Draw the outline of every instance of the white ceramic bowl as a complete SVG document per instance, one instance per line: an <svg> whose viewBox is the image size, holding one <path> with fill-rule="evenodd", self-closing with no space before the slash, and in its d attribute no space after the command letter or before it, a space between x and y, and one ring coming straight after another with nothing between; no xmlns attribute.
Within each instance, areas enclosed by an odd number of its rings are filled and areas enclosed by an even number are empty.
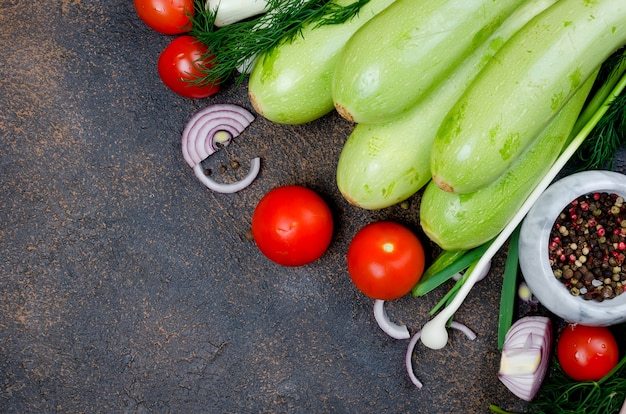
<svg viewBox="0 0 626 414"><path fill-rule="evenodd" d="M558 215L567 205L580 196L594 192L605 192L614 193L626 197L626 175L614 172L593 170L573 174L554 183L544 192L531 209L522 223L519 244L519 257L522 274L527 284L536 298L551 312L569 322L595 326L608 326L626 321L626 293L605 301L586 300L579 296L574 296L554 275L550 265L548 256L550 232Z"/></svg>

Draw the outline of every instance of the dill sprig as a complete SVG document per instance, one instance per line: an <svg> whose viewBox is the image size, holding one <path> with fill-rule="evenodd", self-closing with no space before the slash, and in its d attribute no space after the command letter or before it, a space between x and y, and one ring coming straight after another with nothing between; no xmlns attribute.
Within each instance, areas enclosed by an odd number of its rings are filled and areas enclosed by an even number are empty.
<svg viewBox="0 0 626 414"><path fill-rule="evenodd" d="M626 94L623 93L612 101L606 114L599 122L594 131L594 133L581 147L578 153L578 157L582 162L581 170L608 168L612 169L614 165L616 152L622 146L626 144Z"/></svg>
<svg viewBox="0 0 626 414"><path fill-rule="evenodd" d="M535 399L529 403L528 410L523 412L538 414L614 414L618 413L626 398L626 356L624 356L612 370L601 379L597 381L576 381L567 376L560 366L556 357L552 358L550 364L551 373L544 381ZM494 404L489 404L489 411L500 414L517 414L501 408Z"/></svg>
<svg viewBox="0 0 626 414"><path fill-rule="evenodd" d="M592 169L613 168L617 150L626 144L626 93L622 92L610 104L606 113L581 145L577 151L577 157L580 162L579 171ZM626 70L626 47L615 53L608 59L604 63L600 69L596 83L600 85L605 91L609 91ZM581 113L580 124L587 122L587 114L595 111L594 105L590 105L589 111Z"/></svg>
<svg viewBox="0 0 626 414"><path fill-rule="evenodd" d="M206 45L212 57L211 64L201 68L204 76L196 81L200 84L212 84L224 81L241 71L237 77L238 82L243 81L255 58L285 42L290 42L300 35L305 25L313 25L314 29L322 25L343 23L356 15L362 6L370 0L356 0L344 6L330 0L269 0L266 13L259 16L220 27L214 26L216 10L207 10L204 6L204 1L196 0L195 14L192 18L192 29L190 34Z"/></svg>
<svg viewBox="0 0 626 414"><path fill-rule="evenodd" d="M593 414L608 413L618 413L626 398L626 356L624 356L610 372L598 381L586 381L578 382L568 378L554 357L551 363L553 367L553 374L545 380L536 399L530 405L535 409L531 412L556 414L575 413Z"/></svg>

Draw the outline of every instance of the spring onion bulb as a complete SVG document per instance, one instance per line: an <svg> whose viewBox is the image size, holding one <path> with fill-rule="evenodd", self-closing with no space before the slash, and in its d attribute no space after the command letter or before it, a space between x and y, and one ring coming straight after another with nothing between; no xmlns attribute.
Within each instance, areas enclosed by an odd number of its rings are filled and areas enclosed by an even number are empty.
<svg viewBox="0 0 626 414"><path fill-rule="evenodd" d="M499 380L516 396L526 401L531 401L537 393L546 374L549 365L552 337L552 326L551 321L548 317L540 316L527 316L520 319L513 324L506 335L502 353L498 375Z"/></svg>
<svg viewBox="0 0 626 414"><path fill-rule="evenodd" d="M242 107L231 104L216 104L207 107L195 113L188 121L183 131L181 139L181 149L185 160L201 183L211 190L222 193L233 193L241 190L249 185L256 177L260 169L260 158L254 158L251 162L251 167L245 178L236 182L227 184L215 182L205 174L201 162L215 152L222 146L227 146L233 138L239 136L254 119L254 115Z"/></svg>
<svg viewBox="0 0 626 414"><path fill-rule="evenodd" d="M215 13L215 18L214 23L216 27L221 27L244 20L245 19L265 13L268 8L268 4L266 0L207 0L205 8Z"/></svg>
<svg viewBox="0 0 626 414"><path fill-rule="evenodd" d="M416 377L415 373L412 367L412 356L414 349L420 338L421 334L421 330L413 335L409 342L405 356L405 364L408 376L413 384L420 390L423 386L420 380ZM468 339L473 340L476 338L476 334L469 328L465 325L455 321L452 321L450 327L454 329L458 330L464 334Z"/></svg>
<svg viewBox="0 0 626 414"><path fill-rule="evenodd" d="M388 316L385 310L384 306L385 300L376 299L374 303L374 313L375 319L382 330L391 337L395 339L410 339L410 334L407 327L404 325L399 325L391 321Z"/></svg>
<svg viewBox="0 0 626 414"><path fill-rule="evenodd" d="M305 2L305 0L283 0L272 2L265 0L207 0L205 9L215 15L213 23L218 28L238 23L245 24L247 19L256 20L257 22L250 30L248 34L250 38L261 36L268 36L261 31L267 28L274 24L273 20L280 20L285 18L280 15L290 10L297 11ZM241 74L250 74L258 59L260 53L255 53L246 57L236 65L236 70Z"/></svg>

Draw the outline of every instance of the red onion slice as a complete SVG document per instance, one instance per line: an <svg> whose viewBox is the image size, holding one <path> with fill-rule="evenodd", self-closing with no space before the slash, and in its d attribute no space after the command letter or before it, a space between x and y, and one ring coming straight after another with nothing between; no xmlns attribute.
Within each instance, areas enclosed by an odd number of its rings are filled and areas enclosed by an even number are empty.
<svg viewBox="0 0 626 414"><path fill-rule="evenodd" d="M254 115L242 107L232 104L217 104L208 106L194 114L188 121L182 133L182 140L183 154L188 163L193 168L198 163L202 161L213 152L218 151L213 141L215 133L221 130L227 131L234 137L239 135L254 119ZM211 152L207 154L204 158L198 159L193 158L187 150L197 148L196 141L200 141L203 147L206 140L209 140L208 148L212 148Z"/></svg>
<svg viewBox="0 0 626 414"><path fill-rule="evenodd" d="M551 321L548 317L538 316L526 316L515 322L508 331L505 338L498 377L503 384L516 396L526 401L531 401L537 393L546 374L549 364L552 335L552 326Z"/></svg>
<svg viewBox="0 0 626 414"><path fill-rule="evenodd" d="M450 327L459 331L464 334L467 338L471 340L475 340L477 336L472 330L465 325L461 323L454 321L452 321Z"/></svg>
<svg viewBox="0 0 626 414"><path fill-rule="evenodd" d="M410 340L405 354L405 364L408 376L413 384L420 390L423 386L421 382L416 376L412 366L412 357L415 347L419 340L421 336L421 330L417 331ZM476 340L476 334L469 328L465 325L455 321L451 321L450 327L459 331L463 333L468 339L472 340Z"/></svg>
<svg viewBox="0 0 626 414"><path fill-rule="evenodd" d="M390 336L395 339L410 339L410 334L407 327L403 325L396 324L390 320L385 310L384 306L385 300L376 299L374 303L374 315L377 322L380 328L386 333Z"/></svg>
<svg viewBox="0 0 626 414"><path fill-rule="evenodd" d="M241 180L231 183L219 183L213 180L206 175L201 165L199 164L194 167L194 172L199 181L212 191L223 193L232 193L237 192L247 187L254 181L260 170L260 158L256 157L251 162L251 167L247 175Z"/></svg>
<svg viewBox="0 0 626 414"><path fill-rule="evenodd" d="M256 158L252 160L250 171L244 179L230 184L224 184L218 183L205 175L200 163L219 149L218 145L227 146L233 138L239 136L255 118L253 114L244 108L233 104L216 104L207 107L195 113L188 121L182 133L181 140L181 147L183 156L188 165L193 169L196 176L205 186L216 192L229 193L237 192L246 187L256 178L260 169L260 160Z"/></svg>
<svg viewBox="0 0 626 414"><path fill-rule="evenodd" d="M412 355L414 351L416 345L420 338L421 334L421 330L416 332L410 340L407 349L405 356L405 364L408 376L413 384L419 389L420 389L424 386L416 376L412 366Z"/></svg>

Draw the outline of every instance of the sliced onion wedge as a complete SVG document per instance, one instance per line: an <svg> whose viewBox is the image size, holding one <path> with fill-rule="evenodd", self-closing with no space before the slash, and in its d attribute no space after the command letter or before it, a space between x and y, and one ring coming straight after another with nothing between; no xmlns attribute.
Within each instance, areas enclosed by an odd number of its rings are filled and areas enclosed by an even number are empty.
<svg viewBox="0 0 626 414"><path fill-rule="evenodd" d="M207 107L195 113L186 124L181 137L181 147L183 156L188 165L193 169L196 176L206 187L214 191L224 193L233 193L241 190L249 185L256 177L260 169L260 158L254 158L251 162L251 167L245 178L240 181L228 184L219 183L206 176L200 163L217 151L220 146L227 146L233 138L239 136L255 118L253 114L244 108L233 104L215 104Z"/></svg>
<svg viewBox="0 0 626 414"><path fill-rule="evenodd" d="M390 320L388 316L384 307L385 300L376 299L374 303L374 313L375 319L382 330L390 336L395 339L410 339L410 334L407 327L403 325L396 324Z"/></svg>
<svg viewBox="0 0 626 414"><path fill-rule="evenodd" d="M552 326L551 321L548 317L540 316L526 316L516 321L510 328L505 337L498 375L499 380L516 396L526 401L531 401L539 390L548 369L552 339Z"/></svg>
<svg viewBox="0 0 626 414"><path fill-rule="evenodd" d="M405 364L408 376L413 384L419 389L420 389L424 386L416 376L412 366L412 357L415 347L419 340L421 336L421 330L418 330L413 336L410 340L405 354ZM455 321L451 321L450 327L459 331L463 333L468 339L472 340L476 340L476 334L469 328L465 325Z"/></svg>

